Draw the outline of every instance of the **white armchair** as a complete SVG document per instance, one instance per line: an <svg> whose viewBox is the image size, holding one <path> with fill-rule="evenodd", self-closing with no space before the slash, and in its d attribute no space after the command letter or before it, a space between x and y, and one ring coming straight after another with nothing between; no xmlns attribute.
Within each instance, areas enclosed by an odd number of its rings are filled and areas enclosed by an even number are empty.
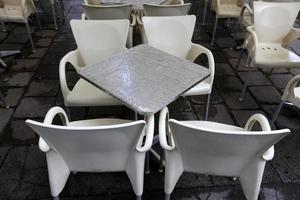
<svg viewBox="0 0 300 200"><path fill-rule="evenodd" d="M43 123L30 120L25 121L40 137L39 146L41 151L46 153L49 177L51 193L55 200L59 200L59 195L63 189L71 172L106 172L125 171L130 179L137 200L141 200L143 191L144 173L145 153L151 148L154 131L154 115L150 115L146 122L145 120L133 121L118 119L97 119L77 121L70 122L64 110L59 107L54 107L48 111ZM64 126L52 125L53 118L58 115L61 119Z"/></svg>
<svg viewBox="0 0 300 200"><path fill-rule="evenodd" d="M274 144L278 143L281 139L290 134L290 130L286 129L272 131L267 119L262 114L256 114L251 117L244 128L212 122L204 121L179 121L168 118L168 109L164 108L160 113L159 124L159 138L160 144L165 153L165 200L169 200L172 192L178 180L183 172L190 172L211 175L234 177L238 177L244 193L248 200L257 200L265 166L266 161L272 160L274 153ZM260 125L262 131L250 131L256 122Z"/></svg>
<svg viewBox="0 0 300 200"><path fill-rule="evenodd" d="M8 22L23 23L25 24L28 34L31 45L33 51L35 51L35 48L31 34L28 18L31 15L35 13L36 15L37 23L40 29L40 24L38 16L36 13L36 10L34 4L31 0L3 0L4 5L5 6L0 8L0 21L2 24L4 31L6 31L5 29L4 22Z"/></svg>
<svg viewBox="0 0 300 200"><path fill-rule="evenodd" d="M285 88L284 92L281 98L281 100L276 111L275 112L271 121L271 125L273 125L277 118L282 108L282 107L285 103L294 105L295 106L298 108L300 108L300 89L299 85L300 79L300 75L297 75L290 80Z"/></svg>
<svg viewBox="0 0 300 200"><path fill-rule="evenodd" d="M102 5L86 4L82 4L84 12L82 15L82 19L99 20L115 20L126 19L130 20L130 24L129 29L127 41L127 47L130 48L133 46L133 30L136 25L136 17L137 16L132 13L132 5L130 4L118 5Z"/></svg>
<svg viewBox="0 0 300 200"><path fill-rule="evenodd" d="M72 64L76 71L87 65L94 64L103 60L114 54L116 54L127 49L125 47L129 25L129 20L71 20L71 26L78 48L77 50L70 52L62 58L60 62L59 71L60 83L65 105L68 106L99 106L118 105L122 105L120 102L81 78L79 80L75 85L71 91L68 86L66 80L66 64L68 63Z"/></svg>
<svg viewBox="0 0 300 200"><path fill-rule="evenodd" d="M242 10L242 6L239 5L240 0L212 0L211 9L215 12L216 16L213 31L211 45L215 44L214 43L216 32L218 21L219 19L226 18L232 18L239 19Z"/></svg>
<svg viewBox="0 0 300 200"><path fill-rule="evenodd" d="M249 55L248 63L245 65L250 65L250 67L271 68L291 68L300 67L300 57L296 54L286 48L286 46L300 36L300 30L293 27L296 18L300 9L300 3L275 3L254 1L254 25L247 28L250 34L249 39L252 42L248 42L247 47ZM242 100L246 91L251 70L249 69L245 82L242 94L239 100Z"/></svg>
<svg viewBox="0 0 300 200"><path fill-rule="evenodd" d="M202 54L206 55L208 59L208 67L210 72L210 76L203 81L186 92L181 96L207 95L207 102L205 114L205 121L208 117L209 105L210 99L210 95L213 87L213 83L215 71L215 66L214 59L213 55L210 50L200 45L191 42L192 37L196 20L196 16L192 15L186 16L160 17L144 17L142 18L145 30L149 45L181 58L194 62L197 57Z"/></svg>

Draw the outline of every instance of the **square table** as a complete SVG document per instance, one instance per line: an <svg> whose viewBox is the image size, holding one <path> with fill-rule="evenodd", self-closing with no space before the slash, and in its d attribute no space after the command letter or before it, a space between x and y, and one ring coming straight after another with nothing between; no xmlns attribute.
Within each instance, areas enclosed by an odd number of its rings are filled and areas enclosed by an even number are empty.
<svg viewBox="0 0 300 200"><path fill-rule="evenodd" d="M172 102L188 90L209 76L209 70L206 68L187 60L176 57L165 52L147 45L139 45L132 48L98 63L84 67L79 70L79 75L84 79L122 102L130 108L143 115L148 114L153 114L159 111L164 107Z"/></svg>

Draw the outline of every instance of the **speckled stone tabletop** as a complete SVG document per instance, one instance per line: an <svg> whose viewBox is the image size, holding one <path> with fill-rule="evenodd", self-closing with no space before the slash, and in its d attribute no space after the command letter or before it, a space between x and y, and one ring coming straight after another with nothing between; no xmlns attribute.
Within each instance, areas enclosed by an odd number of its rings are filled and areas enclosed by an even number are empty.
<svg viewBox="0 0 300 200"><path fill-rule="evenodd" d="M135 9L142 10L143 8L143 4L155 4L160 5L158 4L162 4L167 0L101 0L101 3L104 4L131 4L133 5L133 9Z"/></svg>
<svg viewBox="0 0 300 200"><path fill-rule="evenodd" d="M83 68L79 71L79 75L86 80L101 89L119 100L132 109L141 114L152 113L156 113L157 112L180 96L182 94L209 76L209 72L207 68L201 66L184 59L179 58L147 45L139 45L128 50L113 56L99 63L87 66Z"/></svg>

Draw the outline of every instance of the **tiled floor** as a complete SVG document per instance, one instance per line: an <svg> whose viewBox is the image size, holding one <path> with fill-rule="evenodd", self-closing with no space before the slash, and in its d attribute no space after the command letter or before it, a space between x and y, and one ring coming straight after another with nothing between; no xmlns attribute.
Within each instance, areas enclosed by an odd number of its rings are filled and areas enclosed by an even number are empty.
<svg viewBox="0 0 300 200"><path fill-rule="evenodd" d="M70 19L79 19L82 12L79 0L65 0L66 12L66 21L60 24L60 28L57 32L52 28L51 17L47 15L43 16L44 37L40 35L39 31L34 31L34 39L37 46L37 52L32 55L25 29L22 25L14 24L8 27L9 33L0 32L0 50L22 50L22 54L5 60L9 63L9 70L5 72L1 78L0 89L11 108L6 110L0 103L0 199L51 199L49 188L45 155L40 152L36 144L38 138L34 132L24 124L24 120L28 118L42 120L48 109L55 105L63 105L58 78L58 64L63 55L76 48L69 24ZM211 49L215 57L216 65L216 74L209 116L209 120L244 126L247 119L254 113L263 113L270 118L279 101L283 89L288 81L295 75L300 74L300 70L296 69L291 70L283 69L276 70L271 74L267 71L259 70L255 71L250 81L250 86L244 102L239 102L238 98L241 92L246 73L243 67L236 71L235 66L240 52L233 49L239 42L234 40L227 26L223 23L219 23L215 47L210 45L212 21L205 26L201 26L203 2L193 0L191 13L197 15L198 19L193 41ZM288 127L294 132L276 146L276 154L274 160L267 164L261 190L260 199L280 200L287 199L300 199L300 137L298 133L300 129L300 115L297 109L285 106L276 123L277 128ZM101 174L79 173L71 176L61 195L62 199L133 199L134 197L129 181L124 173L107 173ZM239 184L227 178L192 174L185 174L180 180L173 195L174 199L204 199L208 200L221 199L240 200L244 198ZM191 98L180 98L169 106L171 117L178 119L203 119L205 104L205 97L195 97ZM128 117L132 114L129 110L119 107L109 108L91 108L87 110L83 108L72 109L72 119L92 118L106 116ZM155 164L153 164L151 174L145 176L145 199L163 199L163 174L157 173ZM71 70L68 73L68 80L71 86L78 78L75 72ZM291 47L295 51L300 53L300 42L296 41ZM199 62L204 60L199 58Z"/></svg>

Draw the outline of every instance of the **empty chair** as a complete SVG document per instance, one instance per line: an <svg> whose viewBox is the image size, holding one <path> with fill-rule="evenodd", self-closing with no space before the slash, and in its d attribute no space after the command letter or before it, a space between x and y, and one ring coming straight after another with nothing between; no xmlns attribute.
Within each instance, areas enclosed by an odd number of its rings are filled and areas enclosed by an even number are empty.
<svg viewBox="0 0 300 200"><path fill-rule="evenodd" d="M72 89L68 87L66 79L66 64L68 63L72 64L77 71L84 66L94 64L122 51L126 50L125 46L126 42L129 25L129 20L71 20L71 26L78 48L75 50L68 53L61 59L59 69L60 83L65 105L68 106L98 106L121 105L121 103L109 95L94 86L81 78L78 81Z"/></svg>
<svg viewBox="0 0 300 200"><path fill-rule="evenodd" d="M151 148L154 130L154 117L153 115L148 118L147 125L145 120L133 121L118 119L99 119L76 121L70 122L64 110L59 107L54 107L48 111L43 123L30 120L25 121L40 137L39 146L41 151L46 152L51 193L55 200L59 199L58 197L64 187L71 172L110 172L125 171L130 179L133 189L138 199L141 199L143 191L144 166L145 156L145 152ZM51 125L55 116L59 116L63 122L63 126L55 125Z"/></svg>
<svg viewBox="0 0 300 200"><path fill-rule="evenodd" d="M136 24L136 16L131 14L132 9L132 5L131 4L119 5L100 5L86 4L81 5L83 6L84 13L82 17L82 20L86 18L92 20L112 20L127 19L131 21L127 41L127 47L131 48L132 47L133 39L133 28Z"/></svg>
<svg viewBox="0 0 300 200"><path fill-rule="evenodd" d="M299 29L293 28L294 23L298 14L300 7L300 3L276 3L255 1L253 5L254 9L254 25L247 28L250 34L249 40L252 40L247 45L248 54L249 59L246 65L250 65L250 67L271 68L293 68L300 67L300 57L296 54L286 48L285 47L300 36L300 32ZM242 100L246 91L251 70L249 69L240 100Z"/></svg>
<svg viewBox="0 0 300 200"><path fill-rule="evenodd" d="M208 67L210 72L210 76L203 81L186 92L181 96L207 95L207 102L205 114L205 119L209 118L208 117L208 112L209 108L210 96L212 90L215 70L215 66L213 54L206 48L197 44L191 42L195 24L197 18L193 15L186 16L160 17L144 17L142 18L148 43L149 45L164 51L175 56L194 62L198 56L202 54L206 55L208 59Z"/></svg>
<svg viewBox="0 0 300 200"><path fill-rule="evenodd" d="M4 6L0 8L0 21L2 24L4 31L6 31L5 29L4 22L24 23L26 27L28 34L31 46L33 51L35 51L35 48L31 34L31 32L28 19L32 14L36 13L36 11L35 7L32 1L30 0L3 0L3 2ZM36 15L36 17L39 28L40 28L40 25L39 20L37 14Z"/></svg>
<svg viewBox="0 0 300 200"><path fill-rule="evenodd" d="M300 79L300 75L297 75L290 80L285 88L284 92L281 98L281 100L276 111L275 112L271 122L271 125L273 125L277 118L284 104L291 104L297 107L298 108L300 108L300 89L299 85Z"/></svg>
<svg viewBox="0 0 300 200"><path fill-rule="evenodd" d="M160 113L159 124L159 138L160 144L164 150L165 154L165 179L164 188L166 200L170 199L170 195L175 187L176 183L183 172L189 172L220 176L237 177L242 187L244 194L248 200L257 200L265 166L266 161L272 160L274 153L273 145L289 134L290 130L286 129L271 131L268 121L262 114L256 114L251 117L244 128L214 122L200 121L178 121L174 119L168 119L168 111L165 107ZM256 122L260 125L262 131L250 131Z"/></svg>
<svg viewBox="0 0 300 200"><path fill-rule="evenodd" d="M185 4L181 4L169 5L158 5L148 4L144 4L143 7L145 14L145 16L180 16L187 15L191 7L191 4L189 3Z"/></svg>
<svg viewBox="0 0 300 200"><path fill-rule="evenodd" d="M212 38L211 45L215 44L214 43L216 32L218 21L219 19L226 18L232 18L239 19L242 9L242 5L240 5L240 0L212 0L212 2L211 9L215 12L216 16L214 25Z"/></svg>

